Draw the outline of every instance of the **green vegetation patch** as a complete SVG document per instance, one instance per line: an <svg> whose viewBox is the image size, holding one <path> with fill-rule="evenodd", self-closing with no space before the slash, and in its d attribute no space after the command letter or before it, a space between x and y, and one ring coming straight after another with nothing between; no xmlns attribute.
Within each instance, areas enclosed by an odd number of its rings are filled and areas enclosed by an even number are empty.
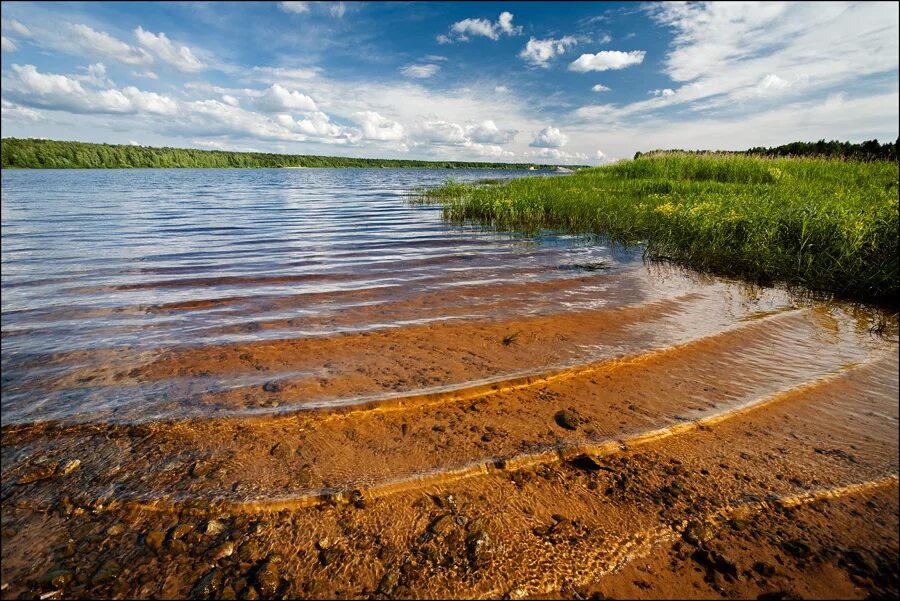
<svg viewBox="0 0 900 601"><path fill-rule="evenodd" d="M0 167L5 168L251 168L307 167L314 168L382 168L519 169L533 167L533 163L496 163L453 161L432 161L339 157L203 150L85 143L69 141L5 138L0 146Z"/></svg>
<svg viewBox="0 0 900 601"><path fill-rule="evenodd" d="M527 233L549 228L572 233L602 234L624 244L645 243L648 259L664 259L721 274L742 276L761 283L781 282L873 302L896 302L898 290L898 165L888 161L856 162L815 159L775 159L722 155L694 155L673 153L648 156L603 167L581 170L569 177L519 178L504 185L474 186L451 182L423 194L423 201L443 204L446 219L456 222L477 222Z"/></svg>

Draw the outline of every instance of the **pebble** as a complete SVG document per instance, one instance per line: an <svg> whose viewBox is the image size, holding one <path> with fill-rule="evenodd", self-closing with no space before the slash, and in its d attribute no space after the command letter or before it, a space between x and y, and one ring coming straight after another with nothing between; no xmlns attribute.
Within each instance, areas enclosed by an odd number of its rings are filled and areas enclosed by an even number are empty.
<svg viewBox="0 0 900 601"><path fill-rule="evenodd" d="M16 485L22 485L29 484L34 482L52 477L56 473L57 467L57 463L51 463L39 466L25 474L17 480Z"/></svg>
<svg viewBox="0 0 900 601"><path fill-rule="evenodd" d="M209 553L213 562L215 562L219 560L232 555L234 551L235 547L234 543L231 541L227 541L211 549Z"/></svg>
<svg viewBox="0 0 900 601"><path fill-rule="evenodd" d="M389 597L398 584L400 575L398 571L392 569L383 576L379 584L376 592Z"/></svg>
<svg viewBox="0 0 900 601"><path fill-rule="evenodd" d="M63 568L56 568L46 573L41 579L41 583L49 584L58 589L64 588L74 577L74 573L72 570Z"/></svg>
<svg viewBox="0 0 900 601"><path fill-rule="evenodd" d="M71 459L65 462L62 466L59 471L60 475L64 476L79 468L81 464L81 460L76 458L77 459Z"/></svg>
<svg viewBox="0 0 900 601"><path fill-rule="evenodd" d="M440 535L446 533L453 525L453 520L451 514L445 514L434 519L428 526L428 531L436 535Z"/></svg>
<svg viewBox="0 0 900 601"><path fill-rule="evenodd" d="M220 521L216 519L213 519L208 521L205 525L203 532L208 536L215 536L219 534L224 531L225 525Z"/></svg>
<svg viewBox="0 0 900 601"><path fill-rule="evenodd" d="M221 581L221 575L218 569L214 568L199 578L189 593L190 598L195 599L208 599L216 597Z"/></svg>
<svg viewBox="0 0 900 601"><path fill-rule="evenodd" d="M712 527L705 523L697 520L692 520L688 524L683 533L684 540L693 545L698 546L710 540L715 537L715 532Z"/></svg>
<svg viewBox="0 0 900 601"><path fill-rule="evenodd" d="M268 597L272 596L276 593L280 580L280 572L278 562L271 558L263 562L258 569L255 575L255 582L260 594L264 597Z"/></svg>
<svg viewBox="0 0 900 601"><path fill-rule="evenodd" d="M472 567L476 569L484 565L493 548L491 539L487 533L482 530L469 535L466 540L466 548L467 556Z"/></svg>
<svg viewBox="0 0 900 601"><path fill-rule="evenodd" d="M105 533L109 536L117 536L122 534L125 530L125 526L120 523L116 523L108 528Z"/></svg>
<svg viewBox="0 0 900 601"><path fill-rule="evenodd" d="M584 422L583 418L574 410L565 409L560 411L555 414L554 418L557 424L564 429L573 430L577 430L579 426L583 424Z"/></svg>
<svg viewBox="0 0 900 601"><path fill-rule="evenodd" d="M108 560L94 573L92 580L92 585L97 585L111 582L116 579L120 575L122 568L120 564L113 560Z"/></svg>
<svg viewBox="0 0 900 601"><path fill-rule="evenodd" d="M162 531L156 530L148 533L145 537L145 544L158 552L162 548L163 542L164 544L166 534Z"/></svg>

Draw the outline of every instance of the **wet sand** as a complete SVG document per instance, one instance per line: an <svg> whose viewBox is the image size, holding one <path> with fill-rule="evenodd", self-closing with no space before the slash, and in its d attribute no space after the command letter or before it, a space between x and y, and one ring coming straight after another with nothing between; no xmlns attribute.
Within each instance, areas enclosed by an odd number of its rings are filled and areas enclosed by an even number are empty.
<svg viewBox="0 0 900 601"><path fill-rule="evenodd" d="M338 226L340 268L308 271L320 259L286 247L282 256L302 264L296 274L231 273L228 262L125 267L103 264L74 277L4 279L3 374L2 479L2 598L860 598L898 595L898 336L896 315L846 303L821 301L614 256L599 247L521 244L480 234L414 230L409 255L377 237L365 249L343 244L355 223ZM61 299L43 303L48 285ZM393 207L376 218L394 219Z"/></svg>

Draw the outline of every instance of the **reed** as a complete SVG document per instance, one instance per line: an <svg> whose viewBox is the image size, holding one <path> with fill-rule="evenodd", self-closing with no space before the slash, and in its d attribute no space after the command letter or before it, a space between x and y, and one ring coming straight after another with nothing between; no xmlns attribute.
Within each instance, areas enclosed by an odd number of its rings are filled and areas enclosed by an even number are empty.
<svg viewBox="0 0 900 601"><path fill-rule="evenodd" d="M781 283L872 302L896 302L898 294L898 165L887 161L862 162L818 159L771 159L745 156L668 153L644 157L607 166L581 170L571 176L518 178L502 185L478 186L451 182L422 193L422 201L443 204L445 218L454 222L476 222L523 232L551 229L572 233L600 234L627 245L643 243L647 259L666 259L719 274L740 276L762 283Z"/></svg>

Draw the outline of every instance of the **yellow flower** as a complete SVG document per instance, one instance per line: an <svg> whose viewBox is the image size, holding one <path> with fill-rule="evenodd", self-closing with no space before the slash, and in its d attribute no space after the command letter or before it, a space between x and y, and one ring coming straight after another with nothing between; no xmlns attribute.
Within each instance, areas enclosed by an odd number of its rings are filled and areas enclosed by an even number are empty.
<svg viewBox="0 0 900 601"><path fill-rule="evenodd" d="M668 216L674 214L678 209L670 202L665 203L665 204L657 206L654 210L658 213Z"/></svg>

